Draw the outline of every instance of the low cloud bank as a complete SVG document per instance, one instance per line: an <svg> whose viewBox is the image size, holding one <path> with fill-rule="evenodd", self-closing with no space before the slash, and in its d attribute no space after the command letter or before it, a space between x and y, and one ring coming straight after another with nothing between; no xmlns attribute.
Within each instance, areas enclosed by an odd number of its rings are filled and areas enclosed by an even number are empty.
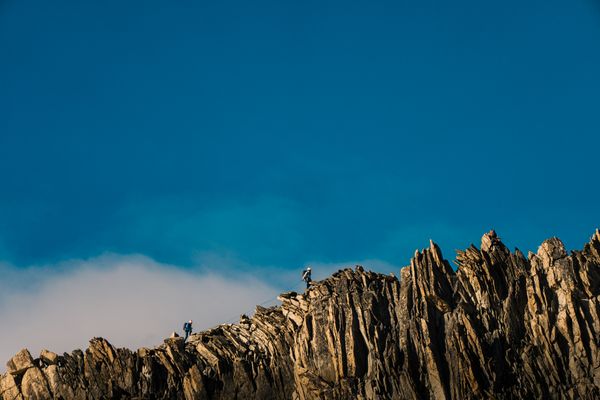
<svg viewBox="0 0 600 400"><path fill-rule="evenodd" d="M248 274L223 276L215 273L189 271L158 263L145 257L109 255L85 261L74 261L53 266L20 269L0 264L0 371L5 370L5 362L21 348L27 347L35 357L43 347L59 353L87 347L88 339L97 336L105 337L116 346L132 348L157 346L174 331L181 332L183 322L193 318L195 331L206 329L223 322L235 322L241 313L252 313L256 304L274 304L278 290Z"/></svg>

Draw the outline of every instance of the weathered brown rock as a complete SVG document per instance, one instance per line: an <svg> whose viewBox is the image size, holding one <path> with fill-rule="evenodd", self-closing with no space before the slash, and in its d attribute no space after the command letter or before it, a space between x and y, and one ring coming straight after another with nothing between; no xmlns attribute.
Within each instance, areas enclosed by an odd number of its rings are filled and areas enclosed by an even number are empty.
<svg viewBox="0 0 600 400"><path fill-rule="evenodd" d="M23 398L19 389L16 383L12 374L6 374L0 377L0 398L6 400L19 400Z"/></svg>
<svg viewBox="0 0 600 400"><path fill-rule="evenodd" d="M27 369L23 377L21 383L21 391L24 398L29 399L48 399L53 397L49 389L45 376L37 367Z"/></svg>
<svg viewBox="0 0 600 400"><path fill-rule="evenodd" d="M6 365L9 373L13 375L19 375L23 373L28 369L34 366L33 361L31 355L27 349L23 349L20 351L8 361Z"/></svg>
<svg viewBox="0 0 600 400"><path fill-rule="evenodd" d="M280 295L281 307L258 308L253 317L242 316L238 324L224 325L191 336L186 343L179 337L168 338L158 348L137 350L116 349L100 337L91 340L89 349L59 356L44 353L34 362L23 350L9 362L9 372L0 378L0 400L28 398L98 399L119 398L186 399L464 399L497 398L600 399L600 234L598 230L583 250L568 254L558 238L547 240L527 258L518 250L510 253L493 230L482 237L480 250L474 246L458 253L455 272L432 241L426 250L416 252L409 266L400 270L400 278L369 272L360 267L339 271L324 281L314 283L304 294L290 292Z"/></svg>
<svg viewBox="0 0 600 400"><path fill-rule="evenodd" d="M43 349L40 354L40 359L48 365L53 365L58 363L58 356L56 353Z"/></svg>

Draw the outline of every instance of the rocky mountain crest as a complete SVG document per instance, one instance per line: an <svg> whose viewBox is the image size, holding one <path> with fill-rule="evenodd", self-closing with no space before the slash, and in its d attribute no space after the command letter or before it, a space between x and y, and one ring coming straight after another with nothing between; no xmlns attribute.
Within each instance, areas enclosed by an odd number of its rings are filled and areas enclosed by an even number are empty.
<svg viewBox="0 0 600 400"><path fill-rule="evenodd" d="M554 238L544 241L536 254L509 251L493 231L483 236L480 246L458 252L455 272L435 244L415 253L410 265L400 270L400 278L366 271L361 267L341 270L302 293L291 292L280 294L281 306L266 308L258 307L252 317L242 316L238 324L227 324L193 335L185 344L182 338L168 338L158 348L133 351L115 348L102 338L91 339L89 348L59 355L44 350L37 359L24 349L7 362L7 372L0 377L0 400L26 399L300 399L420 399L539 398L600 399L600 234L598 230L583 250L567 254L561 240Z"/></svg>

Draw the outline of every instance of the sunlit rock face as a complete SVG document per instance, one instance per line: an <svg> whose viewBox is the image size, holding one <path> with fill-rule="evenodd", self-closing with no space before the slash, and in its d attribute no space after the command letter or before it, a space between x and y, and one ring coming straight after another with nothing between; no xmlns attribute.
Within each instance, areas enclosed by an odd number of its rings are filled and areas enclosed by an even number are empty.
<svg viewBox="0 0 600 400"><path fill-rule="evenodd" d="M547 398L590 399L600 398L600 235L597 231L585 248L568 255L559 239L546 240L535 254L523 255L520 251L510 252L493 231L483 236L479 250L474 246L458 253L455 272L434 243L414 256L409 265L400 271L400 279L367 271L360 267L340 271L327 279L313 284L305 293L282 293L280 307L258 308L252 318L242 316L240 322L192 335L185 344L181 337L171 337L155 349L116 349L100 337L91 340L89 349L59 356L46 350L36 359L24 349L7 363L7 372L0 378L0 399L111 399L115 398L174 399L413 399Z"/></svg>

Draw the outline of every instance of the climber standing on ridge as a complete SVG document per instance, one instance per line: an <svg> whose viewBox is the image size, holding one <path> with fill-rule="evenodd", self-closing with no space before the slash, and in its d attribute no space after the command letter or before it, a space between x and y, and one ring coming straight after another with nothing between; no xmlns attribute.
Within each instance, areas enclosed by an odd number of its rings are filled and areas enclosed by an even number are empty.
<svg viewBox="0 0 600 400"><path fill-rule="evenodd" d="M312 280L311 277L311 268L309 265L303 272L302 278L305 283L306 281L306 288L308 289Z"/></svg>
<svg viewBox="0 0 600 400"><path fill-rule="evenodd" d="M185 335L184 341L186 341L188 337L192 332L192 320L187 321L189 322L184 323L183 328Z"/></svg>

